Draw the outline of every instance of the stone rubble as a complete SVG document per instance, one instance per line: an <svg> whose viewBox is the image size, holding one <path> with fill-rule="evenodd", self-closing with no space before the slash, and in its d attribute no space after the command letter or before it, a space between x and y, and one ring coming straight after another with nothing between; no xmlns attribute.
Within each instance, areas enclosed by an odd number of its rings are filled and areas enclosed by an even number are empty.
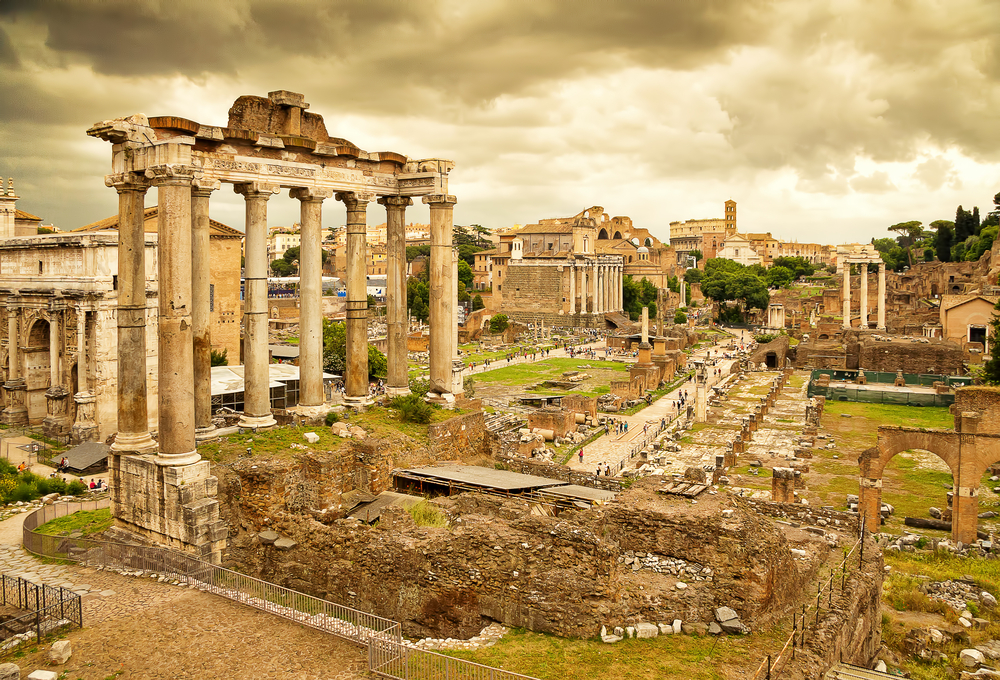
<svg viewBox="0 0 1000 680"><path fill-rule="evenodd" d="M624 564L634 572L645 569L658 573L662 573L697 581L711 581L713 574L711 568L677 558L673 558L647 553L626 551L623 556L619 556L618 562Z"/></svg>

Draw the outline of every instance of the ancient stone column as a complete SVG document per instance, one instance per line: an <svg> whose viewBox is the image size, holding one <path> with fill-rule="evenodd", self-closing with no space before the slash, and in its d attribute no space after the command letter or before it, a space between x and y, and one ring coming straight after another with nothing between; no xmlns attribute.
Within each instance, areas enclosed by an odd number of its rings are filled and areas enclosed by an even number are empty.
<svg viewBox="0 0 1000 680"><path fill-rule="evenodd" d="M576 301L575 278L575 266L572 264L566 268L568 271L569 315L576 315Z"/></svg>
<svg viewBox="0 0 1000 680"><path fill-rule="evenodd" d="M366 245L366 211L368 202L375 198L373 194L353 192L336 193L336 199L345 203L347 209L346 236L347 264L347 300L345 388L345 400L355 404L366 404L369 399L367 318L368 314L366 274L367 268Z"/></svg>
<svg viewBox="0 0 1000 680"><path fill-rule="evenodd" d="M430 277L430 391L446 401L452 400L453 381L452 364L456 349L453 345L452 324L455 313L453 291L455 287L452 277L454 269L452 252L453 208L457 200L452 195L432 195L423 197L423 202L430 207L431 236Z"/></svg>
<svg viewBox="0 0 1000 680"><path fill-rule="evenodd" d="M861 315L860 326L861 329L868 329L868 263L859 263L859 272L861 277L860 284L860 317Z"/></svg>
<svg viewBox="0 0 1000 680"><path fill-rule="evenodd" d="M21 366L22 356L20 340L19 307L15 300L8 299L7 307L8 319L8 359L9 365L7 379L3 386L6 393L6 406L2 414L2 422L8 425L27 424L28 416L26 405L26 383L21 374Z"/></svg>
<svg viewBox="0 0 1000 680"><path fill-rule="evenodd" d="M253 429L275 426L276 422L271 413L269 382L268 319L267 292L267 200L279 190L276 186L256 183L234 184L234 191L245 197L244 294L244 410L238 426Z"/></svg>
<svg viewBox="0 0 1000 680"><path fill-rule="evenodd" d="M588 269L585 262L583 267L580 270L580 314L587 314L589 310L588 303L588 292L589 288L588 283Z"/></svg>
<svg viewBox="0 0 1000 680"><path fill-rule="evenodd" d="M843 265L843 283L842 298L843 322L842 326L845 330L851 328L850 276L850 262L845 258Z"/></svg>
<svg viewBox="0 0 1000 680"><path fill-rule="evenodd" d="M146 305L145 239L144 228L144 197L149 185L144 178L131 174L106 176L106 184L115 188L119 195L118 288L117 322L118 332L118 370L117 433L112 449L115 453L150 453L156 451L156 444L150 436L147 400Z"/></svg>
<svg viewBox="0 0 1000 680"><path fill-rule="evenodd" d="M211 281L209 205L212 191L219 189L222 184L217 180L196 179L192 184L191 195L191 208L192 236L191 240L192 298L191 322L192 326L195 423L196 438L206 438L214 429L211 413L211 331L210 327Z"/></svg>
<svg viewBox="0 0 1000 680"><path fill-rule="evenodd" d="M46 417L43 422L43 429L47 436L54 437L63 436L69 432L70 426L68 419L67 398L70 391L62 384L63 376L63 332L62 323L65 307L63 302L55 300L50 303L49 316L50 385L45 394L46 400Z"/></svg>
<svg viewBox="0 0 1000 680"><path fill-rule="evenodd" d="M88 365L86 349L87 329L87 311L81 304L76 307L77 321L77 383L76 387L77 391L73 398L76 403L76 417L72 429L72 438L75 443L95 440L98 433L95 417L96 396L89 390L88 377Z"/></svg>
<svg viewBox="0 0 1000 680"><path fill-rule="evenodd" d="M865 528L867 532L878 532L881 525L881 500L882 478L868 478L861 476L859 480L859 519L863 518L865 522Z"/></svg>
<svg viewBox="0 0 1000 680"><path fill-rule="evenodd" d="M877 329L880 331L886 331L885 321L886 311L886 266L884 262L880 262L878 268L878 306Z"/></svg>
<svg viewBox="0 0 1000 680"><path fill-rule="evenodd" d="M696 360L696 384L695 407L695 421L701 423L707 422L707 373L704 360Z"/></svg>
<svg viewBox="0 0 1000 680"><path fill-rule="evenodd" d="M300 348L299 365L300 387L298 404L293 410L311 418L326 413L322 374L323 357L322 298L322 202L333 195L332 190L309 188L296 188L291 190L290 196L300 201L300 284L299 288L300 300Z"/></svg>
<svg viewBox="0 0 1000 680"><path fill-rule="evenodd" d="M594 279L590 285L590 296L593 307L594 314L600 314L600 309L601 305L597 291L597 280L600 274L599 269L599 265L595 262L591 274Z"/></svg>
<svg viewBox="0 0 1000 680"><path fill-rule="evenodd" d="M623 311L623 269L622 265L618 265L616 269L616 286L615 290L616 294L615 311L619 312Z"/></svg>
<svg viewBox="0 0 1000 680"><path fill-rule="evenodd" d="M405 209L412 204L412 198L396 196L386 196L378 199L378 203L385 206L387 214L387 331L388 338L387 355L388 370L386 392L390 395L404 395L410 392L408 384L407 303L406 272Z"/></svg>
<svg viewBox="0 0 1000 680"><path fill-rule="evenodd" d="M194 370L194 343L192 323L192 193L193 168L180 165L162 165L147 169L147 175L157 187L158 213L158 246L157 250L158 280L158 452L156 462L161 465L180 466L200 461L195 441Z"/></svg>

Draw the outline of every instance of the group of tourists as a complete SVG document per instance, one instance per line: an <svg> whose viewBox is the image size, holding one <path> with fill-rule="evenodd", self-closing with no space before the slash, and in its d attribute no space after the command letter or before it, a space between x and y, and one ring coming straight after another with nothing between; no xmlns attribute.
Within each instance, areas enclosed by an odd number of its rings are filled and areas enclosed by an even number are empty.
<svg viewBox="0 0 1000 680"><path fill-rule="evenodd" d="M608 418L606 422L606 434L610 434L613 429L615 436L619 436L627 433L628 427L628 422L626 421L613 418Z"/></svg>

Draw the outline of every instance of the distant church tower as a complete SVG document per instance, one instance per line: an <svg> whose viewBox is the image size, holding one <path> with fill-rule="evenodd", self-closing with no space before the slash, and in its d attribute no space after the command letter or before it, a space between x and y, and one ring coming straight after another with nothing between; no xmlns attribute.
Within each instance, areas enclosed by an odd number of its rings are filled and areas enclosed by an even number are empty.
<svg viewBox="0 0 1000 680"><path fill-rule="evenodd" d="M736 233L737 229L736 216L736 202L730 199L725 202L725 225L726 235L730 236Z"/></svg>

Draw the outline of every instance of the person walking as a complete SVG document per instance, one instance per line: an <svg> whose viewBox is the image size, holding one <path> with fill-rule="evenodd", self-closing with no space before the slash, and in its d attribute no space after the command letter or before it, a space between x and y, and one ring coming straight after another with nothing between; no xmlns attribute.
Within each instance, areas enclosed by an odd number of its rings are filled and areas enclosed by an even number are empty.
<svg viewBox="0 0 1000 680"><path fill-rule="evenodd" d="M581 448L578 453L579 458L579 462L582 464L584 460L584 450L581 446Z"/></svg>

